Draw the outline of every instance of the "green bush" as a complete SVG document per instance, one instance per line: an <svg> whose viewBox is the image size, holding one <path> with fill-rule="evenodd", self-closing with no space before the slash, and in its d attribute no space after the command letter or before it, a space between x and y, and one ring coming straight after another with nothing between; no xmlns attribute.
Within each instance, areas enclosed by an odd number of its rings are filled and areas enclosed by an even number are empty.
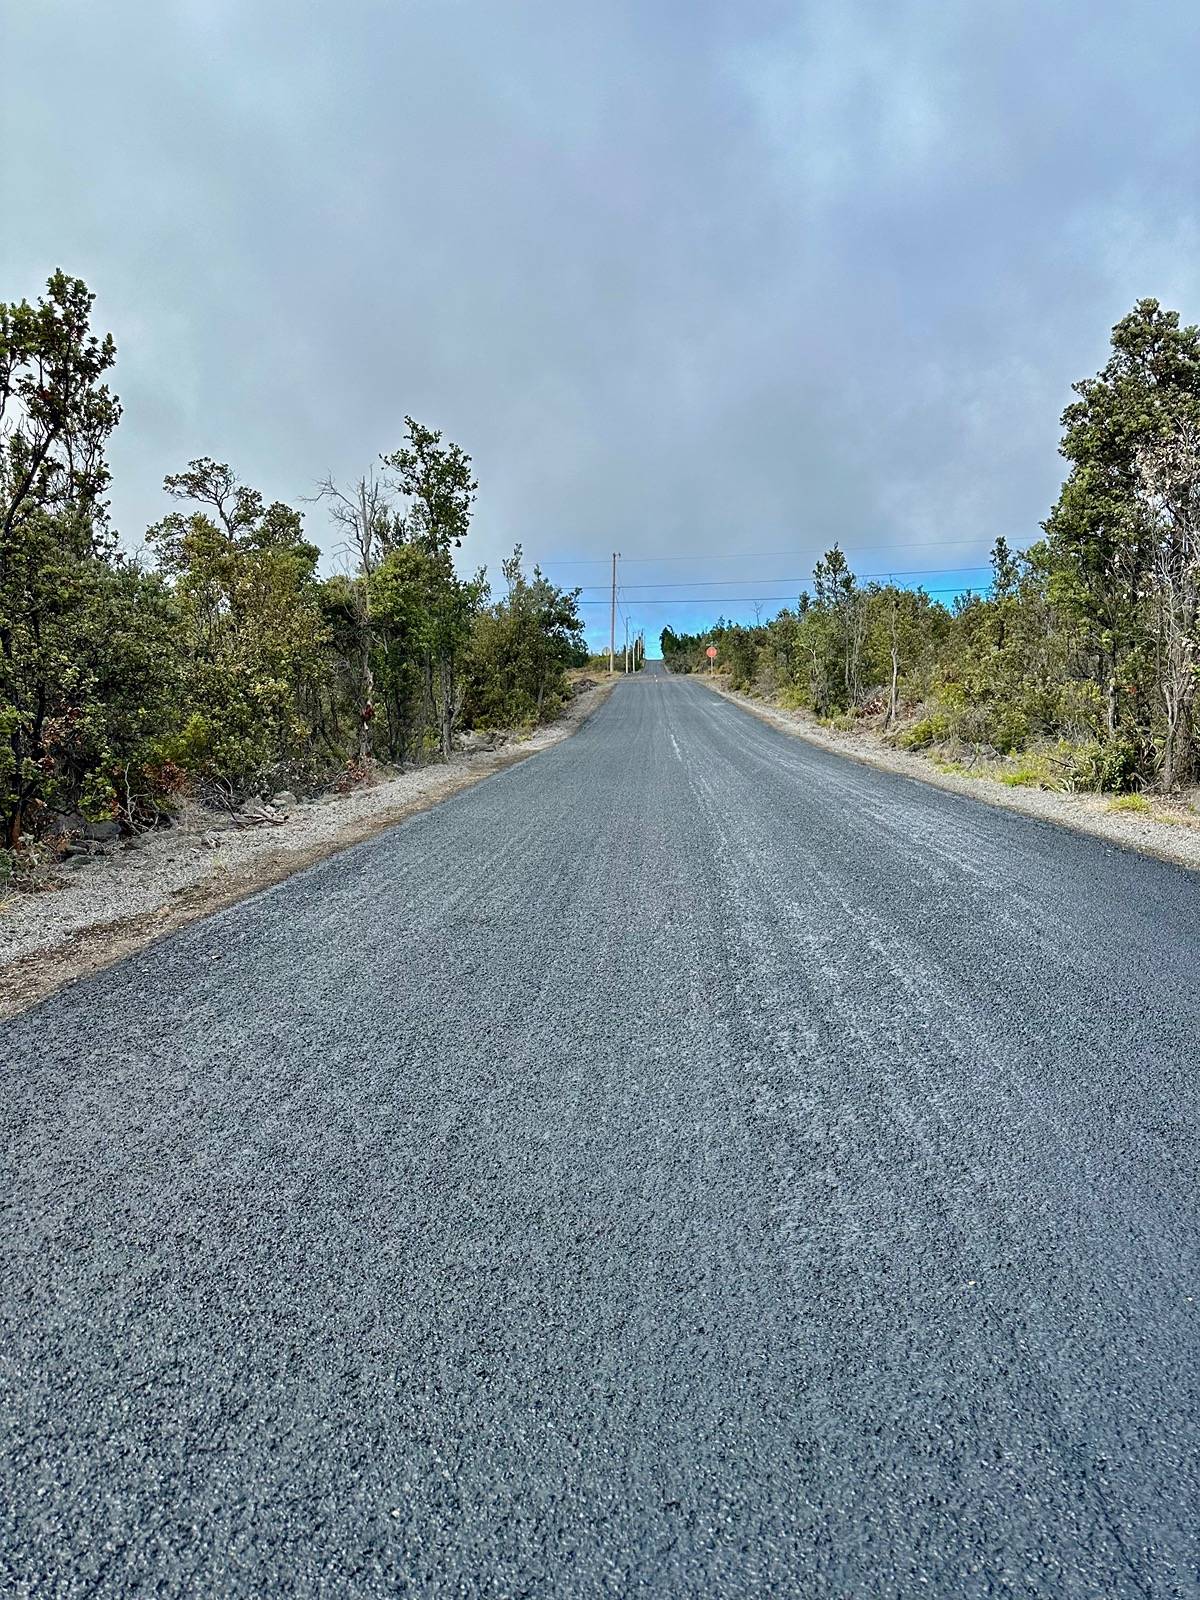
<svg viewBox="0 0 1200 1600"><path fill-rule="evenodd" d="M898 735L897 742L902 748L912 751L921 751L949 739L954 731L952 718L945 712L936 712L917 721Z"/></svg>
<svg viewBox="0 0 1200 1600"><path fill-rule="evenodd" d="M1006 755L1022 749L1028 740L1030 732L1029 720L1024 711L1016 706L992 706L987 718L985 739L999 754Z"/></svg>
<svg viewBox="0 0 1200 1600"><path fill-rule="evenodd" d="M1134 788L1138 781L1140 764L1139 753L1132 741L1124 738L1112 738L1105 742L1101 750L1099 765L1100 787L1118 793L1126 792Z"/></svg>
<svg viewBox="0 0 1200 1600"><path fill-rule="evenodd" d="M1075 749L1071 764L1074 787L1117 793L1125 793L1137 787L1139 776L1139 755L1133 743L1126 738L1117 737L1104 740L1091 740Z"/></svg>
<svg viewBox="0 0 1200 1600"><path fill-rule="evenodd" d="M800 684L786 686L778 696L778 702L785 710L811 710L812 706L811 696Z"/></svg>

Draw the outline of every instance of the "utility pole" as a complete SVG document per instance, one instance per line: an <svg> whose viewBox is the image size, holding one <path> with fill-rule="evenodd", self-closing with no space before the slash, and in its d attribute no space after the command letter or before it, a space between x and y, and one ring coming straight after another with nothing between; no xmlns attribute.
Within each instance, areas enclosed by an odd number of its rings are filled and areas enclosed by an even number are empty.
<svg viewBox="0 0 1200 1600"><path fill-rule="evenodd" d="M615 631L616 611L617 565L619 552L614 552L612 556L612 579L610 623L609 675L613 675L615 668Z"/></svg>
<svg viewBox="0 0 1200 1600"><path fill-rule="evenodd" d="M626 616L625 622L624 670L627 676L630 671L629 648L629 626L628 619Z"/></svg>

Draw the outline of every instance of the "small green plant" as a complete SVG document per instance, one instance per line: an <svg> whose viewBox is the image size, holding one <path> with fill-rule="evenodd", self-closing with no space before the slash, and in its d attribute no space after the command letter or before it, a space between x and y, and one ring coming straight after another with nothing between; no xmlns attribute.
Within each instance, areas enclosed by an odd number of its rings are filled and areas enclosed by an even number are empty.
<svg viewBox="0 0 1200 1600"><path fill-rule="evenodd" d="M957 777L980 780L988 775L985 771L958 761L941 759L937 757L930 757L931 764L940 771Z"/></svg>
<svg viewBox="0 0 1200 1600"><path fill-rule="evenodd" d="M1058 791L1070 787L1070 774L1067 762L1045 751L1026 751L1016 764L997 774L1006 786L1037 788Z"/></svg>
<svg viewBox="0 0 1200 1600"><path fill-rule="evenodd" d="M1120 794L1109 803L1108 811L1118 813L1143 813L1148 812L1152 809L1149 802L1139 793Z"/></svg>

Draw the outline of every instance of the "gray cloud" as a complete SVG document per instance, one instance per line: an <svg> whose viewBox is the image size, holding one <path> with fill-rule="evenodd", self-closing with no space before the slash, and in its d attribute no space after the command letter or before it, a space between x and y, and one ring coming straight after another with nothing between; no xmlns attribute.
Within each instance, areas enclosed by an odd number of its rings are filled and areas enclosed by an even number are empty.
<svg viewBox="0 0 1200 1600"><path fill-rule="evenodd" d="M1072 380L1101 363L1111 323L1145 293L1199 316L1197 21L1188 0L1158 4L831 0L789 7L760 0L484 4L481 0L349 3L43 0L7 13L0 295L32 295L55 264L86 277L117 340L125 417L113 452L116 518L129 544L162 509L159 480L193 454L220 455L268 493L295 500L325 471L350 477L398 442L406 410L444 429L474 454L483 486L469 556L492 563L517 538L535 558L693 557L625 568L634 622L656 633L668 611L634 602L634 582L798 576L837 537L864 571L938 569L980 561L995 535L1032 539L1060 480L1056 424ZM792 560L730 562L731 554L787 550ZM555 573L601 583L602 568L560 567Z"/></svg>

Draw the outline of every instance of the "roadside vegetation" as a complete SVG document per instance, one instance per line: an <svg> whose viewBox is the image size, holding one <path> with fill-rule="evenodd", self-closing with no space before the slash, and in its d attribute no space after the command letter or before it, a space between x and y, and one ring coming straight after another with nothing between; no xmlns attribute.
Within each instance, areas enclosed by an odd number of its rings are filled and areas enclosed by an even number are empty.
<svg viewBox="0 0 1200 1600"><path fill-rule="evenodd" d="M376 762L416 763L447 759L464 729L532 727L555 717L569 693L568 672L588 662L577 597L524 566L520 546L503 565L496 593L484 569L464 578L454 558L468 536L477 486L467 453L410 417L402 440L356 483L313 485L307 517L326 517L340 534L341 570L323 576L300 509L265 499L225 464L201 456L165 478L165 516L147 531L143 554L123 551L108 518L106 448L121 413L107 382L117 356L112 338L91 330L92 296L83 282L56 271L38 304L0 304L0 876L20 875L43 841L81 823L135 830L151 826L189 794L232 808L254 795L365 782Z"/></svg>
<svg viewBox="0 0 1200 1600"><path fill-rule="evenodd" d="M1076 398L1063 415L1061 450L1071 469L1037 541L1020 550L997 538L988 592L962 595L948 608L920 590L858 581L836 544L815 567L812 589L768 622L748 627L722 620L701 635L662 634L663 657L673 671L703 671L709 644L732 685L846 730L870 727L905 749L925 752L954 772L998 775L1014 786L1173 794L1197 782L1200 747L1200 331L1146 299L1113 329L1111 357L1100 373L1075 385Z"/></svg>

